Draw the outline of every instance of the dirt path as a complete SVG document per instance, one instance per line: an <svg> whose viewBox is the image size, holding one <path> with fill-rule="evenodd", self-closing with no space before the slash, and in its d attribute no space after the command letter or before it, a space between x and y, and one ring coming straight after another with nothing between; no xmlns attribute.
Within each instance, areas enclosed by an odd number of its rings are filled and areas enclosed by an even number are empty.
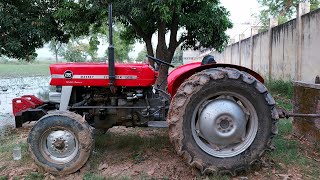
<svg viewBox="0 0 320 180"><path fill-rule="evenodd" d="M246 174L242 174L236 177L222 176L203 176L196 170L187 166L182 159L174 151L169 142L166 129L135 128L115 127L111 129L106 133L100 133L95 135L96 141L95 149L86 165L76 173L62 177L54 176L41 171L39 167L35 165L28 153L26 145L27 134L32 124L27 124L21 129L11 130L11 134L1 141L8 146L0 145L0 177L7 177L10 179L64 179L68 180L87 179L176 179L239 179L243 180L250 179L317 179L319 175L306 174L302 168L298 164L286 164L267 155L261 167ZM13 161L11 152L4 152L5 148L11 151L12 145L10 143L22 145L22 160L18 161ZM305 142L300 143L308 149L312 148ZM317 158L317 155L309 153L308 156L312 158ZM291 136L288 138L295 138Z"/></svg>

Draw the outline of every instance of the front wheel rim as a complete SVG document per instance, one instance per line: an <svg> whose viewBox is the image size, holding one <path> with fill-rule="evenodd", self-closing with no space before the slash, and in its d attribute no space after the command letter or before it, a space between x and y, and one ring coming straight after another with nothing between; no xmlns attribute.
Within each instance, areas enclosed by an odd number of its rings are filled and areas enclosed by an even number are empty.
<svg viewBox="0 0 320 180"><path fill-rule="evenodd" d="M41 136L40 143L40 151L45 158L49 161L53 163L60 164L64 164L69 162L73 160L78 153L79 149L79 143L76 137L73 133L68 130L63 128L58 128L60 129L52 129L47 131Z"/></svg>
<svg viewBox="0 0 320 180"><path fill-rule="evenodd" d="M191 123L192 135L196 143L203 151L212 156L222 158L235 156L243 152L251 145L255 138L258 130L258 118L257 113L254 107L248 99L241 95L233 92L228 92L226 91L215 94L212 96L205 98L198 104L193 113Z"/></svg>

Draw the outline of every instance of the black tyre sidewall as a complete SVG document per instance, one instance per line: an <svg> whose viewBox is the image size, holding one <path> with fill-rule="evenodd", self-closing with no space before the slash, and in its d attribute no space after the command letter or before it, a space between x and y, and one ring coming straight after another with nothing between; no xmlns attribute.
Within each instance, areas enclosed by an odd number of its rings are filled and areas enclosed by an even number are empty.
<svg viewBox="0 0 320 180"><path fill-rule="evenodd" d="M245 169L252 163L258 159L260 155L266 148L271 135L272 123L271 107L266 102L264 93L260 93L254 86L246 83L239 79L231 79L226 78L218 80L210 81L201 87L198 91L193 93L189 98L189 101L185 109L180 109L186 112L183 117L183 130L182 151L186 150L194 159L200 159L205 167L213 166L220 171L224 169L228 170ZM233 157L221 158L212 156L203 151L197 144L192 134L191 124L193 113L200 102L210 94L214 94L222 91L233 92L245 97L255 108L258 118L258 128L256 136L254 140L248 148L243 152Z"/></svg>
<svg viewBox="0 0 320 180"><path fill-rule="evenodd" d="M37 164L44 168L45 170L55 174L68 174L76 171L82 167L86 162L91 152L93 142L88 142L90 141L81 142L80 136L86 136L86 138L91 138L92 141L93 137L89 127L86 122L82 123L70 117L61 115L50 115L42 118L34 125L29 134L28 138L29 150L31 153ZM64 164L60 164L54 163L45 158L45 157L40 150L41 145L42 147L41 140L42 136L49 130L60 129L58 128L67 130L73 133L77 139L78 143L78 151L74 158L70 161Z"/></svg>

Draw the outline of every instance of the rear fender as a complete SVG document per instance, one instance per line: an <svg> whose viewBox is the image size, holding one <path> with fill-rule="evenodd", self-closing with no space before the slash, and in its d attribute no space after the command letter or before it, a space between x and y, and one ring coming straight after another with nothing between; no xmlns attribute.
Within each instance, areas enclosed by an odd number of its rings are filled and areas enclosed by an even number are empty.
<svg viewBox="0 0 320 180"><path fill-rule="evenodd" d="M245 67L232 64L213 64L201 65L201 62L194 62L196 63L192 63L180 66L181 67L177 68L170 73L168 77L168 91L172 98L173 97L177 91L177 90L182 83L188 78L194 74L204 70L206 69L222 67L227 67L237 69L246 72L254 77L262 83L264 83L264 79L256 72L252 70Z"/></svg>

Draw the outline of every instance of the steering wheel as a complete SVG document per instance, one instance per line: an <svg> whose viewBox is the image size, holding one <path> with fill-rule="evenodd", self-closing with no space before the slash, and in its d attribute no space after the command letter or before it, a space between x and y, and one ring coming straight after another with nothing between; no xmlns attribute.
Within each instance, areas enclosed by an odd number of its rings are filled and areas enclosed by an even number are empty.
<svg viewBox="0 0 320 180"><path fill-rule="evenodd" d="M161 60L149 55L147 55L145 56L156 62L160 64L163 64L173 68L175 67L173 65L162 60Z"/></svg>

